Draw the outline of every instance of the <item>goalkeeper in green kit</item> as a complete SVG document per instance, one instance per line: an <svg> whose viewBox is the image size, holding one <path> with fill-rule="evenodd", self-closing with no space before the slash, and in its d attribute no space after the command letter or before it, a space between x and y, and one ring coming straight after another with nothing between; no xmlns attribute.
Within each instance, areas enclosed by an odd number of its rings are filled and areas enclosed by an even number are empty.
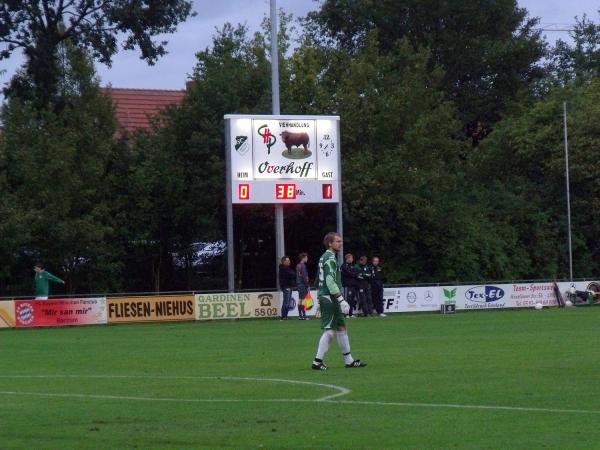
<svg viewBox="0 0 600 450"><path fill-rule="evenodd" d="M312 364L312 370L328 370L323 361L324 357L334 336L335 336L343 355L346 368L354 368L365 367L366 363L352 357L344 317L349 311L349 305L341 294L341 275L336 256L342 245L342 238L340 234L331 231L325 237L323 243L327 249L319 260L318 269L317 291L323 332L319 341L316 355Z"/></svg>

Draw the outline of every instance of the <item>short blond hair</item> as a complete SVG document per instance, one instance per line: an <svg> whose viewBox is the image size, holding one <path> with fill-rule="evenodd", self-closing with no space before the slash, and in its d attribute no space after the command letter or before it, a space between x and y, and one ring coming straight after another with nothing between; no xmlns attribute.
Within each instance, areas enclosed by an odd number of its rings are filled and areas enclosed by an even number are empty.
<svg viewBox="0 0 600 450"><path fill-rule="evenodd" d="M339 233L335 232L330 232L326 234L323 240L323 243L326 248L328 248L331 242L332 243L334 241L335 237L341 237L341 235Z"/></svg>

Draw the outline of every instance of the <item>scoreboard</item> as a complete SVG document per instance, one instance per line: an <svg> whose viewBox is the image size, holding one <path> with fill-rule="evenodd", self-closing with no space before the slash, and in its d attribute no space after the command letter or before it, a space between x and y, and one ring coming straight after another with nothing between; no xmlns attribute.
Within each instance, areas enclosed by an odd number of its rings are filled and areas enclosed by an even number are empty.
<svg viewBox="0 0 600 450"><path fill-rule="evenodd" d="M235 115L225 115L227 171L227 184L232 204L274 203L339 203L341 199L340 145L339 140L339 116L299 116Z"/></svg>

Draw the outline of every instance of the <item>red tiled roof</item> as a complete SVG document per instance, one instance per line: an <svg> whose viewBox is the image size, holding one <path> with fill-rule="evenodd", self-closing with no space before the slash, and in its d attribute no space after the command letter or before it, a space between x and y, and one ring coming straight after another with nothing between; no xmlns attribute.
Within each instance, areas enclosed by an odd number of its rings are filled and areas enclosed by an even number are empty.
<svg viewBox="0 0 600 450"><path fill-rule="evenodd" d="M145 129L150 128L150 119L168 106L181 104L186 92L185 90L164 90L142 89L131 89L106 87L102 89L106 93L111 96L115 107L115 114L120 126L129 133L140 128Z"/></svg>

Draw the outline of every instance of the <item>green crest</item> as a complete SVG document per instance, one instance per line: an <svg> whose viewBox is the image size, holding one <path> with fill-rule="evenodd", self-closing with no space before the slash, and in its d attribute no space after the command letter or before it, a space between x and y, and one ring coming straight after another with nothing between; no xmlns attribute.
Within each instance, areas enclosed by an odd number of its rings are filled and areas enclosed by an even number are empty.
<svg viewBox="0 0 600 450"><path fill-rule="evenodd" d="M457 289L458 288L450 289L443 288L444 295L447 299L451 299L455 297L456 297Z"/></svg>

